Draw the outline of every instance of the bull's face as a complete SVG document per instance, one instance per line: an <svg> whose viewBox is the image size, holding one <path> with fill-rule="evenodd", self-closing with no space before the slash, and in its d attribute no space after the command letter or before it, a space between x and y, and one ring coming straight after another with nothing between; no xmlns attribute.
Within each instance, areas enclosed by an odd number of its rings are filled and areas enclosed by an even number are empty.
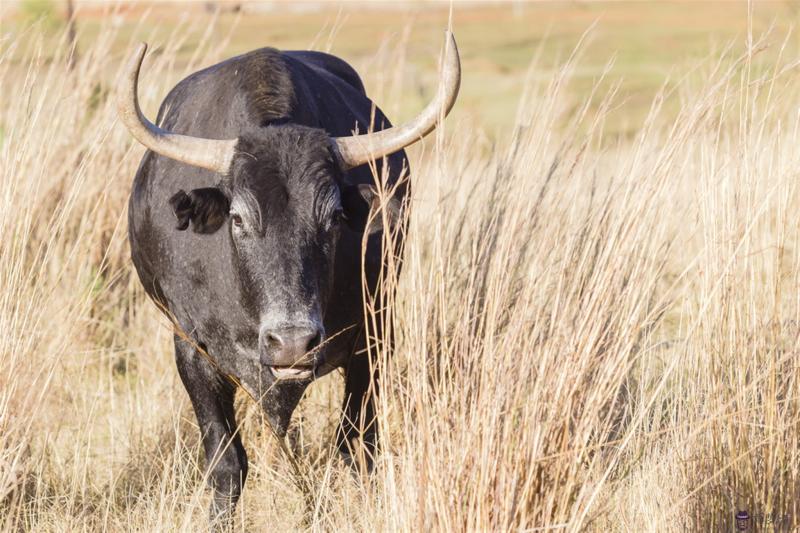
<svg viewBox="0 0 800 533"><path fill-rule="evenodd" d="M218 187L176 193L170 200L181 231L191 226L195 233L229 232L231 241L230 274L236 278L240 290L239 299L252 330L238 336L243 344L258 344L245 347L249 351L256 350L262 363L279 379L310 379L324 355L324 312L333 283L335 253L344 224L352 231L364 232L373 192L369 187L343 186L343 171L332 149L329 137L321 130L290 125L267 127L240 138L231 170Z"/></svg>

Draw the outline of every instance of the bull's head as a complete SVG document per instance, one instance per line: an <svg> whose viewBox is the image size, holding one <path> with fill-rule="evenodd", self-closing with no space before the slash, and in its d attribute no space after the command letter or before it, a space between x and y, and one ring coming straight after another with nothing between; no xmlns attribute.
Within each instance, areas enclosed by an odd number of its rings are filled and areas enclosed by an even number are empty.
<svg viewBox="0 0 800 533"><path fill-rule="evenodd" d="M186 136L166 131L146 120L139 107L137 93L138 75L147 45L141 44L131 60L119 97L120 116L134 137L153 152L187 164L215 171L222 176L219 186L176 192L170 201L181 231L190 227L196 233L214 233L226 225L232 240L232 275L239 277L243 308L258 326L258 344L261 361L278 378L310 378L316 361L315 350L325 338L322 315L333 281L333 266L342 223L359 232L376 231L374 224L366 228L367 216L376 194L371 186L361 185L341 188L343 173L350 169L387 156L424 137L435 128L438 119L452 109L460 84L460 64L455 41L448 31L441 81L437 95L418 117L406 124L367 134L331 138L321 129L285 124L242 132L238 139L216 140Z"/></svg>

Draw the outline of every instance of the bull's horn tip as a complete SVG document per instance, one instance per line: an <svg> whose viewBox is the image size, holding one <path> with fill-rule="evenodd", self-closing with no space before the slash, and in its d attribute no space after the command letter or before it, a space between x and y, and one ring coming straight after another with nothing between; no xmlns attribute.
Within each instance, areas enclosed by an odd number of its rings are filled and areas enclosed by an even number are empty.
<svg viewBox="0 0 800 533"><path fill-rule="evenodd" d="M137 44L136 49L135 47L134 57L140 60L143 59L144 56L148 48L148 44L147 43L142 41Z"/></svg>
<svg viewBox="0 0 800 533"><path fill-rule="evenodd" d="M458 52L458 48L453 34L450 30L446 30L445 58L449 69L459 68L460 61Z"/></svg>

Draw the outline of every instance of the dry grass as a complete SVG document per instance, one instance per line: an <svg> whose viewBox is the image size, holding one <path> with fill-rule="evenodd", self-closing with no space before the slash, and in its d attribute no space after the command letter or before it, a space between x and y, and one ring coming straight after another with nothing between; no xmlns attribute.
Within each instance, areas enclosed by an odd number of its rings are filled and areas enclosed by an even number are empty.
<svg viewBox="0 0 800 533"><path fill-rule="evenodd" d="M253 404L243 397L239 407L251 468L237 524L243 529L380 530L730 530L738 508L793 529L800 525L800 336L799 221L800 123L796 105L800 79L790 57L759 65L760 41L708 59L695 74L655 95L649 116L629 141L609 141L603 128L618 103L613 94L593 93L578 102L568 90L579 56L570 58L549 80L529 80L512 133L492 144L472 125L452 121L412 154L414 197L402 276L397 281L396 311L387 318L399 341L394 355L371 354L383 370L379 411L384 443L374 476L356 479L332 450L342 379L335 374L312 386L295 417L292 445L301 472L294 471ZM127 193L142 151L116 121L111 95L121 59L104 53L120 35L107 28L69 71L64 53L45 60L29 38L4 43L0 58L2 80L0 188L0 521L7 530L202 530L208 500L195 421L171 359L170 327L146 298L131 269L125 235ZM202 42L185 70L173 67L181 41L176 37L147 63L141 98L150 117L170 86L185 73L220 59L222 46ZM680 106L678 121L663 119L665 101ZM374 86L374 70L367 73L374 92L392 94L392 88ZM781 40L767 39L779 51Z"/></svg>

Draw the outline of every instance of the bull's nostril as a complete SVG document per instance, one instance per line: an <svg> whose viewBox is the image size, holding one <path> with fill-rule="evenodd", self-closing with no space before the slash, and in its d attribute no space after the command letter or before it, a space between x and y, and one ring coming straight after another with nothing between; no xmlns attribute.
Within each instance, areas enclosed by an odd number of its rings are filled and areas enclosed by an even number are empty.
<svg viewBox="0 0 800 533"><path fill-rule="evenodd" d="M297 327L288 327L280 329L270 329L262 328L260 335L261 357L263 364L276 367L313 367L318 356L322 355L317 353L321 345L324 333L321 328Z"/></svg>
<svg viewBox="0 0 800 533"><path fill-rule="evenodd" d="M282 341L281 341L280 337L275 334L271 332L267 334L266 339L268 345L274 347L278 347L282 345Z"/></svg>
<svg viewBox="0 0 800 533"><path fill-rule="evenodd" d="M321 341L321 336L320 332L317 332L309 341L307 345L306 351L308 352L313 350L315 349L320 345Z"/></svg>

